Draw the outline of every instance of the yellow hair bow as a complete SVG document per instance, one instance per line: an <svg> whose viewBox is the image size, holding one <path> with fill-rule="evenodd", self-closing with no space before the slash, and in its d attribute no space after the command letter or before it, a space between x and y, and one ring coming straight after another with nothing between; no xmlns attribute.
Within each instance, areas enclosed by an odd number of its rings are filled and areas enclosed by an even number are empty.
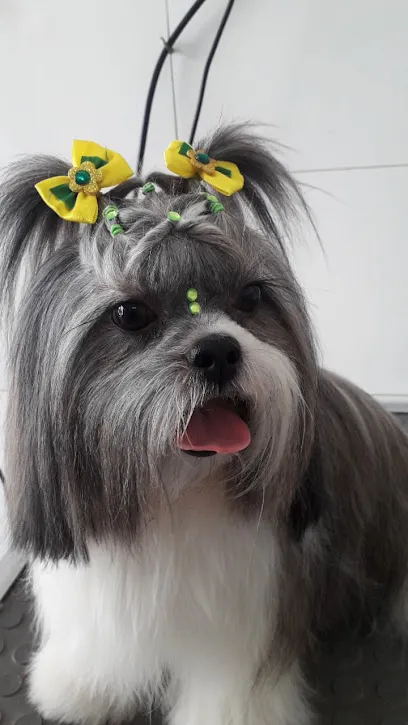
<svg viewBox="0 0 408 725"><path fill-rule="evenodd" d="M229 196L242 188L244 184L244 179L235 163L211 159L205 151L199 150L195 151L189 144L175 139L168 147L164 153L164 158L167 168L174 173L184 178L190 178L197 175L221 194Z"/></svg>
<svg viewBox="0 0 408 725"><path fill-rule="evenodd" d="M128 179L134 173L122 156L93 142L74 140L72 148L72 159L73 167L68 171L68 175L53 177L37 183L35 187L45 203L62 218L68 221L93 224L97 220L98 210L97 196L101 188L114 186Z"/></svg>

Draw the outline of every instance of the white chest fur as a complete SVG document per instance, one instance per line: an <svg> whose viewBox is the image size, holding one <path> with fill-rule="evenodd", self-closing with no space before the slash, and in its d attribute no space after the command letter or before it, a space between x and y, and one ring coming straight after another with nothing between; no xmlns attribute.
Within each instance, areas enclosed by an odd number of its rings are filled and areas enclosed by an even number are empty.
<svg viewBox="0 0 408 725"><path fill-rule="evenodd" d="M106 680L112 676L132 681L135 688L155 687L164 667L181 674L185 669L231 665L252 651L260 651L265 643L266 629L273 619L277 551L272 532L256 519L249 522L233 514L219 489L184 492L171 507L164 504L154 519L146 523L142 539L131 551L117 546L90 546L90 564L75 566L65 563L45 566L37 561L32 567L32 576L39 620L43 628L43 643L58 643L62 652L73 651L86 670L87 657L92 654L92 670Z"/></svg>
<svg viewBox="0 0 408 725"><path fill-rule="evenodd" d="M273 532L260 518L247 520L232 511L219 487L185 491L171 507L162 505L156 516L146 523L137 546L127 550L118 546L90 546L90 564L75 566L66 563L45 566L39 562L33 563L32 576L39 622L42 628L42 644L34 660L30 685L31 698L46 717L101 724L108 713L114 720L130 714L140 698L161 694L164 673L171 675L171 686L166 692L164 704L172 711L171 725L199 725L210 720L214 725L260 723L276 709L278 724L289 722L287 714L294 713L294 723L306 722L302 698L297 692L297 669L284 677L276 690L269 687L254 699L251 690L274 624L278 594L277 580L279 555ZM247 707L259 714L246 717Z"/></svg>

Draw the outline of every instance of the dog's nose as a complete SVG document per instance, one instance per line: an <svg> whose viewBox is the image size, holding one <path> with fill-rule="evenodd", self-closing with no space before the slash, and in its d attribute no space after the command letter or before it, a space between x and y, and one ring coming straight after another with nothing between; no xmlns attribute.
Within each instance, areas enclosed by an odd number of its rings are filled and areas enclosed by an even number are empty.
<svg viewBox="0 0 408 725"><path fill-rule="evenodd" d="M192 350L189 359L192 365L196 368L200 370L208 381L214 383L221 385L225 384L233 379L237 372L242 356L241 348L237 340L232 337L225 335L211 335L201 340Z"/></svg>

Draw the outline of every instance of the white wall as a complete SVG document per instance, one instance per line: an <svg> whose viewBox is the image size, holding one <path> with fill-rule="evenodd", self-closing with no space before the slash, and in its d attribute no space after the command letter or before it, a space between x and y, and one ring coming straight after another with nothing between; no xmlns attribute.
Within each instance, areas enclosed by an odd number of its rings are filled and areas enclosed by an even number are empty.
<svg viewBox="0 0 408 725"><path fill-rule="evenodd" d="M401 0L237 0L211 70L199 131L206 132L221 119L252 119L269 124L265 131L289 147L283 156L303 184L317 221L326 255L322 254L315 239L297 249L294 263L308 295L321 342L324 362L386 400L408 404L408 338L404 312L408 308L406 210L408 182L408 45L406 41L408 2ZM68 9L52 0L0 0L0 65L2 72L2 112L0 116L0 166L24 152L47 152L69 157L72 138L91 138L119 151L135 164L144 103L152 69L163 44L159 37L166 35L166 0L115 0L71 0ZM204 61L227 0L208 0L182 37L173 58L179 137L188 137ZM175 134L168 62L157 92L147 146L146 169L162 164L162 151ZM172 29L193 0L167 0ZM0 347L0 416L4 408L6 385Z"/></svg>
<svg viewBox="0 0 408 725"><path fill-rule="evenodd" d="M201 130L211 126L221 117L253 118L274 125L274 136L294 149L288 160L295 169L322 169L408 162L406 125L408 108L407 62L408 58L407 41L408 6L405 0L236 0L213 66L207 99L201 119ZM173 57L177 66L177 96L182 133L188 133L202 63L226 5L226 0L208 0L185 31L179 45L180 52ZM190 0L170 0L172 25L176 23L191 4Z"/></svg>
<svg viewBox="0 0 408 725"><path fill-rule="evenodd" d="M67 8L51 0L0 0L0 56L2 63L2 112L0 122L0 165L19 154L41 152L54 153L70 158L72 138L87 138L104 143L123 153L131 165L135 164L143 107L152 69L162 46L161 36L166 35L166 24L164 0L147 3L137 0L118 0L114 3L103 0L71 0ZM165 67L159 89L162 113L157 107L152 119L147 160L154 163L161 148L173 131L169 77L169 69Z"/></svg>
<svg viewBox="0 0 408 725"><path fill-rule="evenodd" d="M301 282L305 285L322 346L324 364L347 376L384 400L408 405L408 335L403 312L408 308L408 247L406 229L406 201L408 185L408 46L407 42L408 4L405 0L252 0L237 0L212 67L198 134L208 131L221 119L251 119L270 124L267 133L287 146L283 157L305 186L305 194L313 210L325 249L325 257L313 239L296 250L295 263ZM179 42L179 53L174 55L178 115L182 137L188 136L203 64L227 2L208 0ZM176 23L190 5L190 0L170 0L172 24Z"/></svg>

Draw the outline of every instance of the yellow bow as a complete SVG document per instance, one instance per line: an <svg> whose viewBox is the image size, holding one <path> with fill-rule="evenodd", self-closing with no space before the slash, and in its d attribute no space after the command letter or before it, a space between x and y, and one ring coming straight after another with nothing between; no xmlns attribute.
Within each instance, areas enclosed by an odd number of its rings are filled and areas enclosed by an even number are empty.
<svg viewBox="0 0 408 725"><path fill-rule="evenodd" d="M74 140L72 148L72 159L73 167L68 171L68 175L53 177L37 183L35 187L45 203L62 218L68 221L93 224L97 220L98 210L97 196L101 188L114 186L126 180L133 175L133 171L122 156L93 142Z"/></svg>
<svg viewBox="0 0 408 725"><path fill-rule="evenodd" d="M210 158L206 152L201 150L196 151L187 143L175 140L168 147L164 153L164 158L167 168L174 173L184 178L190 178L198 175L208 184L221 194L229 196L242 188L244 184L244 179L239 170L236 164L224 161L218 161Z"/></svg>

